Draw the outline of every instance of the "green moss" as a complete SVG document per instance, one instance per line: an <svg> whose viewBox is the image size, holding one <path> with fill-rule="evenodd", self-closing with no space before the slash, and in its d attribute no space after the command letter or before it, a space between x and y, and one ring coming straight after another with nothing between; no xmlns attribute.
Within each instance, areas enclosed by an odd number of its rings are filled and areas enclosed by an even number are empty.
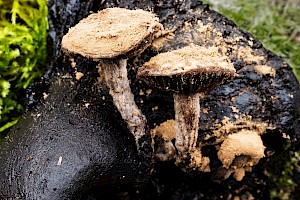
<svg viewBox="0 0 300 200"><path fill-rule="evenodd" d="M37 78L41 76L43 71L43 67L47 56L46 47L47 30L48 26L47 18L48 10L46 3L46 0L0 0L0 133L3 132L16 123L20 115L23 111L25 89Z"/></svg>
<svg viewBox="0 0 300 200"><path fill-rule="evenodd" d="M292 150L291 142L287 140L287 142L284 146L284 150L280 153L275 155L272 157L270 163L269 161L268 171L270 175L270 183L272 184L272 188L270 192L270 198L273 199L293 199L293 196L296 191L297 186L293 179L294 173L296 171L300 171L300 151L296 151Z"/></svg>

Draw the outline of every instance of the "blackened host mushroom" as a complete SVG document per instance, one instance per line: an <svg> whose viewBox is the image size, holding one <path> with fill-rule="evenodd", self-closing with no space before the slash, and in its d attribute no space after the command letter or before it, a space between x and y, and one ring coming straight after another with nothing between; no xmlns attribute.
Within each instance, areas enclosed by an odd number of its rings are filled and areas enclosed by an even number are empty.
<svg viewBox="0 0 300 200"><path fill-rule="evenodd" d="M122 117L126 122L129 129L134 136L137 142L145 133L146 119L134 101L134 97L131 91L127 75L127 58L134 56L144 51L151 43L154 38L159 35L163 28L158 19L153 13L141 10L131 10L120 8L107 8L97 13L93 13L86 18L82 20L75 26L71 28L62 40L62 50L68 53L79 54L85 57L98 61L105 78L105 81L114 102Z"/></svg>
<svg viewBox="0 0 300 200"><path fill-rule="evenodd" d="M198 134L198 125L200 114L199 96L209 92L227 80L232 79L235 75L235 70L231 62L225 57L220 55L217 48L215 47L204 48L197 45L191 45L181 49L159 54L153 57L140 68L139 68L137 76L150 85L161 89L165 91L170 91L174 92L175 125L176 133L176 138L175 145L178 151L179 160L182 160L179 158L187 158L188 153L192 157L196 149L196 145Z"/></svg>

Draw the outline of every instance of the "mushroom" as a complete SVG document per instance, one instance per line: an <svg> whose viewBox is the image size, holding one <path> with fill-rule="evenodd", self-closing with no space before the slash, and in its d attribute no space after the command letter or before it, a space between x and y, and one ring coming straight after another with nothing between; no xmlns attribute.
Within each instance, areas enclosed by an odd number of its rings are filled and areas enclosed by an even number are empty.
<svg viewBox="0 0 300 200"><path fill-rule="evenodd" d="M186 158L189 152L191 157L196 148L196 144L198 135L198 126L200 111L199 97L209 92L227 80L232 79L235 75L235 70L229 59L219 54L217 47L211 47L207 48L196 45L191 45L180 49L159 54L153 57L138 70L137 76L151 86L156 87L164 91L169 91L173 92L174 101L176 138L175 145L178 151L179 158Z"/></svg>
<svg viewBox="0 0 300 200"><path fill-rule="evenodd" d="M172 142L173 138L174 140L176 136L175 125L175 121L173 120L168 120L158 125L151 130L151 134L152 138L156 142L153 142L153 147L155 158L160 161L167 161L171 160L175 158L175 148Z"/></svg>
<svg viewBox="0 0 300 200"><path fill-rule="evenodd" d="M261 138L256 132L247 130L242 130L237 133L232 134L228 135L221 145L221 146L217 154L219 159L222 163L224 168L231 172L234 172L234 176L239 182L244 177L245 171L249 171L249 167L256 165L260 159L264 157L264 152L265 148Z"/></svg>
<svg viewBox="0 0 300 200"><path fill-rule="evenodd" d="M163 28L155 14L141 10L130 10L122 8L107 8L97 13L93 13L86 18L81 20L77 25L71 28L62 40L62 50L67 53L79 54L85 57L98 61L102 71L105 77L105 81L111 95L114 103L131 132L135 136L136 142L145 134L146 118L134 102L134 97L131 91L129 81L127 75L127 59L142 52L151 44L152 40L160 34Z"/></svg>

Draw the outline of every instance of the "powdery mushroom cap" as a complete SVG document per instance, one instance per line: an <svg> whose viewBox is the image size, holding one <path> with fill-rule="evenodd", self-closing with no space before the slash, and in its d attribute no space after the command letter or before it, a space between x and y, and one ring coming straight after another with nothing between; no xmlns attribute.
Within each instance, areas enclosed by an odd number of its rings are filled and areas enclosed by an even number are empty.
<svg viewBox="0 0 300 200"><path fill-rule="evenodd" d="M221 56L218 52L218 48L212 47L207 48L196 45L191 45L181 49L159 54L153 57L140 68L137 75L140 78L150 85L159 88L163 90L184 93L205 93L210 91L227 80L232 79L235 75L235 70L233 65L226 56Z"/></svg>
<svg viewBox="0 0 300 200"><path fill-rule="evenodd" d="M176 136L175 124L175 120L168 120L157 126L153 129L151 131L153 135L153 138L155 134L156 135L161 136L165 141L169 141L173 140Z"/></svg>
<svg viewBox="0 0 300 200"><path fill-rule="evenodd" d="M265 148L262 141L261 137L256 133L251 131L241 131L239 132L234 134L228 135L228 136L223 142L218 152L218 156L219 160L220 160L225 168L229 168L233 162L236 157L240 156L249 157L247 160L247 164L243 163L243 166L252 166L258 163L260 159L264 157L264 152Z"/></svg>
<svg viewBox="0 0 300 200"><path fill-rule="evenodd" d="M172 141L176 136L175 125L175 121L173 120L167 120L154 128L154 129L151 130L151 134L153 139L152 147L154 150L154 154L157 160L162 161L168 161L174 159L176 150L172 142Z"/></svg>
<svg viewBox="0 0 300 200"><path fill-rule="evenodd" d="M94 13L83 19L76 25L69 30L62 40L62 48L65 52L70 53L79 54L85 57L96 60L104 58L111 58L119 56L138 49L144 50L146 47L150 45L155 33L157 33L162 30L162 26L159 22L159 19L153 13L142 10L130 10L122 8L108 8L95 13Z"/></svg>

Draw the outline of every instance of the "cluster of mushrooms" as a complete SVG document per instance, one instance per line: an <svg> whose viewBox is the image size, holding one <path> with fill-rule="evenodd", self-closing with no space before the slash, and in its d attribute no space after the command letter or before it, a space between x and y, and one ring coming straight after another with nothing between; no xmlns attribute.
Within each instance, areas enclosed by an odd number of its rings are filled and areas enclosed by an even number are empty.
<svg viewBox="0 0 300 200"><path fill-rule="evenodd" d="M126 68L128 58L133 57L141 53L158 37L163 33L163 26L159 22L159 18L153 13L142 10L130 10L122 8L108 8L90 15L79 22L76 26L72 27L62 40L62 50L69 54L79 54L83 56L99 62L98 66L105 77L104 79L114 103L135 139L137 144L140 138L146 134L146 128L147 122L146 118L136 104L134 100L134 96L131 91ZM201 156L201 150L196 145L198 134L198 126L200 114L200 109L199 98L212 90L222 83L235 77L236 73L233 65L228 58L220 55L216 47L205 48L197 45L192 44L183 48L172 51L159 54L152 58L138 69L137 78L143 80L149 85L160 89L164 91L171 91L174 95L175 123L173 123L175 134L175 147L176 151L175 156L177 164L184 162L189 158L192 168L199 168L204 160Z"/></svg>

